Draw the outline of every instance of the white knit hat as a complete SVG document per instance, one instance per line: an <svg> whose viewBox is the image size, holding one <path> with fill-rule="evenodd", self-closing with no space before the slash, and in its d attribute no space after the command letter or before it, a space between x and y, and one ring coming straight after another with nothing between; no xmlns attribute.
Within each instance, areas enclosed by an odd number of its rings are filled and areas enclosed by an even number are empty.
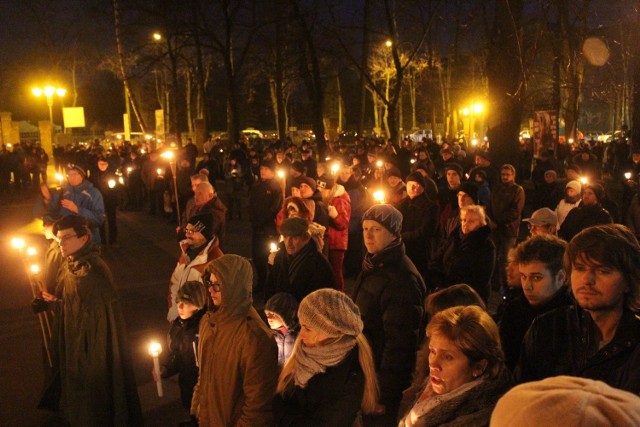
<svg viewBox="0 0 640 427"><path fill-rule="evenodd" d="M508 391L498 402L493 412L490 425L494 427L513 426L523 427L546 426L564 426L571 427L578 426L603 427L607 426L628 427L640 425L640 397L628 392L611 387L603 382L577 377L559 376L522 384Z"/></svg>
<svg viewBox="0 0 640 427"><path fill-rule="evenodd" d="M313 292L305 297L299 305L298 314L299 321L310 328L319 330L331 337L338 337L343 335L347 335L356 337L363 331L363 324L360 315L360 311L356 304L345 294L336 290L328 288L324 288Z"/></svg>

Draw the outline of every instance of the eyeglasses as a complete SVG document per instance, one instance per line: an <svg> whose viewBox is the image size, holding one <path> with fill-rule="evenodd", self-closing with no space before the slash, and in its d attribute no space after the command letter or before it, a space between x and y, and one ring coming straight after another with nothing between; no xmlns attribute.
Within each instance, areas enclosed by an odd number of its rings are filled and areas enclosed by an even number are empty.
<svg viewBox="0 0 640 427"><path fill-rule="evenodd" d="M218 292L221 290L221 286L219 282L212 282L209 277L203 277L203 280L204 284L207 288L212 287L214 291Z"/></svg>

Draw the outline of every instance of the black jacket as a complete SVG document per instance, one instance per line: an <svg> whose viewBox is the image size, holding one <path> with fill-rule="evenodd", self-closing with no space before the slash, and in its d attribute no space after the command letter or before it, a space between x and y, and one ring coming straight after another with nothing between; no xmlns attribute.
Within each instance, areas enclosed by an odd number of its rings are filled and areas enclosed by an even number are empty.
<svg viewBox="0 0 640 427"><path fill-rule="evenodd" d="M405 254L404 246L400 244L382 252L373 259L374 267L361 272L356 280L353 298L360 310L364 326L364 334L372 347L380 389L380 403L386 406L388 410L396 409L401 399L403 390L409 386L415 363L416 352L424 332L424 301L426 290L423 280L414 265Z"/></svg>
<svg viewBox="0 0 640 427"><path fill-rule="evenodd" d="M424 275L426 272L430 255L432 251L432 246L438 230L438 206L428 198L424 192L413 199L407 197L400 202L398 209L403 215L402 230L401 236L405 246L407 255L414 264L420 273Z"/></svg>
<svg viewBox="0 0 640 427"><path fill-rule="evenodd" d="M291 395L287 396L276 395L273 404L274 418L277 426L288 427L300 426L309 427L351 427L360 408L364 391L365 379L358 358L358 350L357 345L337 366L327 368L324 373L313 376L307 384L306 388L295 387Z"/></svg>
<svg viewBox="0 0 640 427"><path fill-rule="evenodd" d="M277 234L275 222L275 218L282 206L283 201L282 190L279 183L272 179L270 180L256 182L251 188L249 198L249 214L253 232L261 232L274 235Z"/></svg>
<svg viewBox="0 0 640 427"><path fill-rule="evenodd" d="M578 207L570 210L569 213L562 224L558 232L559 237L560 237L568 242L577 234L585 228L596 225L609 224L613 223L612 218L608 211L603 208L600 204L588 206L586 206L581 203Z"/></svg>
<svg viewBox="0 0 640 427"><path fill-rule="evenodd" d="M539 380L549 377L561 375L577 376L602 381L613 387L620 388L636 393L640 392L640 385L628 380L640 377L640 366L633 364L633 355L640 350L640 319L631 312L625 310L612 340L602 348L598 349L599 343L596 337L596 326L588 313L575 305L567 307L562 307L547 313L535 319L524 339L519 362L515 372L516 380L520 383Z"/></svg>
<svg viewBox="0 0 640 427"><path fill-rule="evenodd" d="M505 362L508 368L513 370L518 361L523 339L532 322L536 317L559 307L567 306L571 305L573 301L567 288L563 287L547 303L535 307L530 305L524 294L522 294L506 305L502 319L499 325L500 336L503 350L505 355Z"/></svg>
<svg viewBox="0 0 640 427"><path fill-rule="evenodd" d="M294 296L299 304L309 293L322 288L335 288L335 281L330 263L322 253L318 252L316 243L312 239L293 257L287 254L284 243L280 243L280 249L275 257L273 266L270 267L265 289L265 299L269 298L276 293L285 292Z"/></svg>
<svg viewBox="0 0 640 427"><path fill-rule="evenodd" d="M429 269L428 283L431 290L461 283L467 284L477 291L484 301L488 302L490 291L490 282L495 261L496 249L491 237L491 229L486 225L466 235L462 234L459 226L442 245L434 256Z"/></svg>
<svg viewBox="0 0 640 427"><path fill-rule="evenodd" d="M191 405L191 401L194 387L197 383L198 379L198 368L196 364L194 349L198 346L197 334L198 334L200 320L205 313L207 309L202 309L189 318L184 320L178 317L172 323L169 333L169 351L163 361L161 368L162 377L167 378L179 373L178 381L180 386L181 400L184 407L189 409Z"/></svg>

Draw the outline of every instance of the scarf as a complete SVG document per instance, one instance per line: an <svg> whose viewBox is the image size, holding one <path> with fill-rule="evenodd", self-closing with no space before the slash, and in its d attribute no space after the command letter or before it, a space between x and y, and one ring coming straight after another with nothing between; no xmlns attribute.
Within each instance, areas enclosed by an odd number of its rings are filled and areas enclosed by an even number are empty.
<svg viewBox="0 0 640 427"><path fill-rule="evenodd" d="M362 271L365 272L371 271L379 261L380 259L384 257L386 253L394 249L402 244L402 238L398 238L393 241L385 248L380 253L376 254L367 253L364 257L362 263Z"/></svg>
<svg viewBox="0 0 640 427"><path fill-rule="evenodd" d="M292 256L286 255L289 259L288 275L289 283L292 284L296 283L296 279L303 270L305 270L305 265L308 271L308 263L306 262L314 251L316 251L316 247L315 242L309 241L298 253Z"/></svg>
<svg viewBox="0 0 640 427"><path fill-rule="evenodd" d="M332 367L337 365L344 360L348 353L353 349L356 344L356 337L345 335L334 339L324 345L312 347L305 346L301 340L295 352L295 368L294 377L295 385L304 389L307 385L309 380L314 376L325 372L328 367Z"/></svg>
<svg viewBox="0 0 640 427"><path fill-rule="evenodd" d="M448 393L441 395L434 395L429 378L427 378L427 386L424 393L420 397L406 417L401 422L402 427L411 427L415 426L419 419L428 415L433 409L459 396L460 396L482 383L482 378L469 382Z"/></svg>
<svg viewBox="0 0 640 427"><path fill-rule="evenodd" d="M570 197L567 195L565 195L564 199L566 203L571 204L575 204L581 200L581 195L579 194L574 197Z"/></svg>

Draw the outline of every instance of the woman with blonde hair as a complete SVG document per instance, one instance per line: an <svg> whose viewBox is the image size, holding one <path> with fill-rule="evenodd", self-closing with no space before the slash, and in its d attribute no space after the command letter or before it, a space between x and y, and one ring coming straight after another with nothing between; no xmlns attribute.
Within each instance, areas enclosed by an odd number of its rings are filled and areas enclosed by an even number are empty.
<svg viewBox="0 0 640 427"><path fill-rule="evenodd" d="M505 365L497 326L490 316L481 308L474 305L453 307L437 313L430 321L426 330L429 343L429 375L414 397L413 405L400 421L399 427L418 427L443 425L454 426L488 426L492 411L499 398L512 386L511 373Z"/></svg>
<svg viewBox="0 0 640 427"><path fill-rule="evenodd" d="M348 296L341 292L331 289L320 289L306 296L299 305L298 315L301 329L292 354L280 375L273 407L275 421L277 426L304 426L351 427L356 419L360 410L365 413L373 412L378 400L378 389L372 352L366 339L362 333L363 325L358 308Z"/></svg>

